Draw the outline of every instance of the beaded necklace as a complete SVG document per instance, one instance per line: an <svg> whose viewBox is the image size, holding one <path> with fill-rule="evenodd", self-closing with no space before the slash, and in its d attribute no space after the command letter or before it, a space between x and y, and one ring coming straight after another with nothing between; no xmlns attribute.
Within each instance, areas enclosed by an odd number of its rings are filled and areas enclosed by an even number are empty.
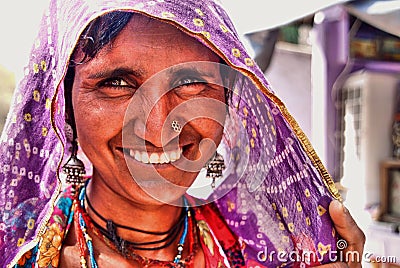
<svg viewBox="0 0 400 268"><path fill-rule="evenodd" d="M113 221L105 219L100 213L95 210L87 196L85 194L85 201L88 206L93 213L104 222L106 223L107 228L105 229L99 224L95 221L92 221L94 226L99 229L101 233L114 243L122 255L125 255L126 247L136 250L147 250L151 251L158 250L165 248L171 245L176 239L182 229L186 225L184 220L187 220L186 213L187 215L187 209L183 210L180 216L180 220L173 225L169 231L163 232L158 232L143 230L115 223ZM141 233L161 236L166 235L164 238L157 240L142 242L133 242L125 240L119 237L116 232L117 228L125 229L131 231Z"/></svg>
<svg viewBox="0 0 400 268"><path fill-rule="evenodd" d="M143 267L147 267L150 265L155 265L158 267L192 267L194 257L197 252L199 245L196 243L197 239L197 233L194 231L193 226L192 216L189 209L188 228L188 238L189 250L190 254L184 259L180 259L178 262L164 261L147 258L135 253L135 251L128 248L126 250L126 254L123 256L127 259L131 259L136 261ZM92 230L94 235L100 239L103 243L116 252L120 252L119 251L115 244L104 235L95 226ZM177 261L175 257L173 261Z"/></svg>
<svg viewBox="0 0 400 268"><path fill-rule="evenodd" d="M80 262L82 268L87 268L87 264L86 260L88 256L92 267L90 268L98 268L98 266L94 256L94 250L92 240L87 231L88 227L92 229L94 234L100 238L106 245L118 252L121 252L114 243L105 235L99 229L90 218L84 209L84 203L86 192L86 187L82 187L77 199L74 200L75 210L76 212L74 216L75 225L80 228L76 228L76 232L80 253ZM128 258L129 257L137 261L144 266L151 264L154 265L159 265L165 267L186 267L192 263L197 247L196 238L193 237L193 226L193 222L187 201L184 197L185 213L183 226L184 226L182 233L177 246L177 254L172 262L155 260L143 257L134 252L134 247L124 247L124 257ZM189 232L189 251L190 253L188 257L182 260L182 255L184 248L186 238Z"/></svg>

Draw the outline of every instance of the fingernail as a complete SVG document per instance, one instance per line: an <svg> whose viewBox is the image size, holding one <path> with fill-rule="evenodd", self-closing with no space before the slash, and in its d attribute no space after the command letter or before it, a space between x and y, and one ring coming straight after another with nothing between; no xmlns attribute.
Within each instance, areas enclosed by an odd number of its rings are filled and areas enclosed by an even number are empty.
<svg viewBox="0 0 400 268"><path fill-rule="evenodd" d="M344 213L348 213L348 209L343 205L343 203L337 200L333 200L334 204L337 208L342 210Z"/></svg>
<svg viewBox="0 0 400 268"><path fill-rule="evenodd" d="M340 205L342 210L343 210L344 213L348 213L348 209L346 207L343 203L338 201Z"/></svg>
<svg viewBox="0 0 400 268"><path fill-rule="evenodd" d="M342 207L344 213L348 213L349 212L346 206L341 203Z"/></svg>

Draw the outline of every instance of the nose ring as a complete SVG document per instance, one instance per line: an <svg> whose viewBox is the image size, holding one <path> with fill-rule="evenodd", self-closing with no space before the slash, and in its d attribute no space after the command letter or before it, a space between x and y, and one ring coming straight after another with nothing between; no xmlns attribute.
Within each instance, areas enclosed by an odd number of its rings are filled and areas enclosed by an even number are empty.
<svg viewBox="0 0 400 268"><path fill-rule="evenodd" d="M182 128L180 124L175 120L173 120L171 124L171 127L174 132L179 133L181 132Z"/></svg>

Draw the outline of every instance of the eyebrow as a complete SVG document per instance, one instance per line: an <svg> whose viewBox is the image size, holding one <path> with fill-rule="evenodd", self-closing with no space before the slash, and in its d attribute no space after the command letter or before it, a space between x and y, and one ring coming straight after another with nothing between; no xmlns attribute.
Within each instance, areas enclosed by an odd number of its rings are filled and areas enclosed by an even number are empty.
<svg viewBox="0 0 400 268"><path fill-rule="evenodd" d="M114 77L134 76L141 78L143 77L143 73L139 71L131 69L131 68L122 67L120 68L119 68L108 70L107 69L96 72L90 75L89 74L89 79L100 79Z"/></svg>
<svg viewBox="0 0 400 268"><path fill-rule="evenodd" d="M213 72L207 71L201 68L191 67L187 67L178 69L173 68L169 71L169 75L174 77L189 76L211 77L213 78L215 77L215 73Z"/></svg>

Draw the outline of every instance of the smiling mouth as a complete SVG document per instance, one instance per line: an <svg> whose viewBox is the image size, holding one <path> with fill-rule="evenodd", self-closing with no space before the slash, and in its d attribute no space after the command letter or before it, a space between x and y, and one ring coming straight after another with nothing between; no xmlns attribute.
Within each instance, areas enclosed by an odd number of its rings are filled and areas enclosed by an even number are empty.
<svg viewBox="0 0 400 268"><path fill-rule="evenodd" d="M140 151L131 149L123 148L123 150L124 154L128 155L137 161L146 164L165 164L174 162L180 159L182 155L182 148L176 149L178 150L167 151L159 153L153 152L154 153L149 153L145 151Z"/></svg>

